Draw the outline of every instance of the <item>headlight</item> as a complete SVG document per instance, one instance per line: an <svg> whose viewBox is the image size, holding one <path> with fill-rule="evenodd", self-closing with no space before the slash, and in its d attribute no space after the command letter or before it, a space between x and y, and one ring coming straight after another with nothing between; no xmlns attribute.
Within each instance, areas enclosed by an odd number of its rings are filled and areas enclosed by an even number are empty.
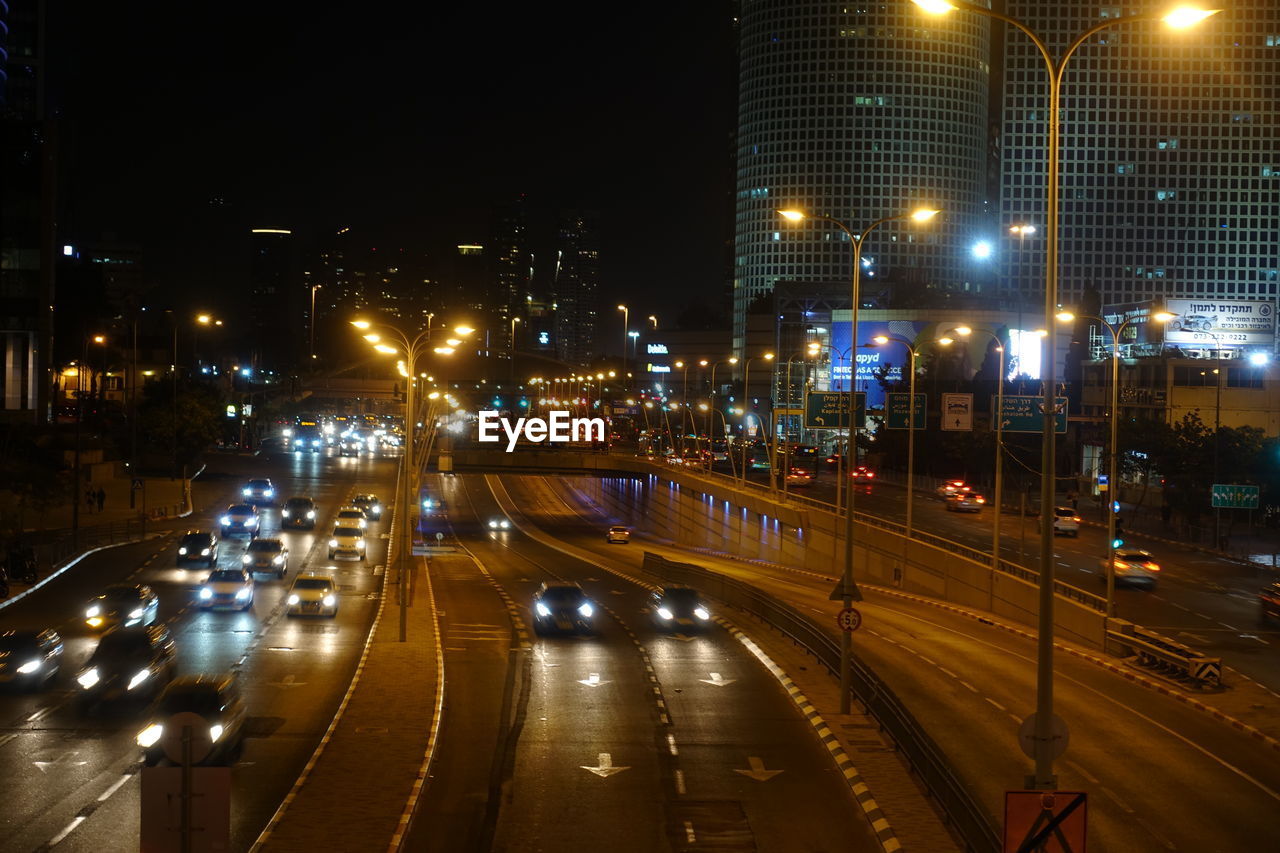
<svg viewBox="0 0 1280 853"><path fill-rule="evenodd" d="M273 558L273 563L278 565L284 562L284 555L278 555Z"/></svg>
<svg viewBox="0 0 1280 853"><path fill-rule="evenodd" d="M210 552L210 548L204 548L201 552L201 556L209 556Z"/></svg>
<svg viewBox="0 0 1280 853"><path fill-rule="evenodd" d="M208 587L202 587L199 592L199 599L206 600L212 598L212 590Z"/></svg>
<svg viewBox="0 0 1280 853"><path fill-rule="evenodd" d="M307 518L310 519L314 519L315 517L315 512L313 511L308 511L307 514Z"/></svg>
<svg viewBox="0 0 1280 853"><path fill-rule="evenodd" d="M338 547L338 540L335 538L329 540L329 547L334 548Z"/></svg>
<svg viewBox="0 0 1280 853"><path fill-rule="evenodd" d="M291 437L293 434L293 430L288 428L282 429L282 435L285 437Z"/></svg>
<svg viewBox="0 0 1280 853"><path fill-rule="evenodd" d="M283 509L281 515L282 513L282 518L289 518L290 516L290 511L286 509Z"/></svg>
<svg viewBox="0 0 1280 853"><path fill-rule="evenodd" d="M300 600L299 596L296 594L291 594L288 596L287 603L290 605L295 605L299 604Z"/></svg>
<svg viewBox="0 0 1280 853"><path fill-rule="evenodd" d="M250 589L247 587L242 587L235 593L235 598L239 600L243 600L248 598L250 594Z"/></svg>
<svg viewBox="0 0 1280 853"><path fill-rule="evenodd" d="M265 496L269 498L274 496L275 492L273 491L275 490L270 488L264 491Z"/></svg>
<svg viewBox="0 0 1280 853"><path fill-rule="evenodd" d="M664 607L659 607L657 610L658 615L664 620L671 620L673 616L672 612L668 608Z"/></svg>
<svg viewBox="0 0 1280 853"><path fill-rule="evenodd" d="M99 682L100 678L97 667L86 670L77 677L78 683L85 689L90 689Z"/></svg>
<svg viewBox="0 0 1280 853"><path fill-rule="evenodd" d="M242 489L242 495L245 496L250 496L252 492L253 491L249 488L246 488Z"/></svg>
<svg viewBox="0 0 1280 853"><path fill-rule="evenodd" d="M585 618L590 618L593 613L593 607L588 603L584 602L578 609L578 612Z"/></svg>
<svg viewBox="0 0 1280 853"><path fill-rule="evenodd" d="M211 741L216 742L220 737L224 730L222 725L218 724L210 725L209 733Z"/></svg>
<svg viewBox="0 0 1280 853"><path fill-rule="evenodd" d="M326 607L333 607L336 602L336 597L332 594L327 594L322 600L323 605Z"/></svg>
<svg viewBox="0 0 1280 853"><path fill-rule="evenodd" d="M144 669L137 672L130 680L127 689L131 690L146 681L150 676L150 670Z"/></svg>
<svg viewBox="0 0 1280 853"><path fill-rule="evenodd" d="M703 607L699 607L694 609L695 616L702 620L709 620L710 616L709 612Z"/></svg>
<svg viewBox="0 0 1280 853"><path fill-rule="evenodd" d="M184 546L179 548L177 553L180 555L185 555L187 552L187 548Z"/></svg>
<svg viewBox="0 0 1280 853"><path fill-rule="evenodd" d="M86 620L88 625L91 627L96 628L103 624L104 620L100 617L94 616L95 617L90 617Z"/></svg>
<svg viewBox="0 0 1280 853"><path fill-rule="evenodd" d="M500 521L500 526L504 529L508 529L510 526L509 520L504 519Z"/></svg>
<svg viewBox="0 0 1280 853"><path fill-rule="evenodd" d="M490 529L497 529L498 527L498 522L496 521L490 521L489 524Z"/></svg>
<svg viewBox="0 0 1280 853"><path fill-rule="evenodd" d="M129 613L129 618L133 619L137 619L142 617L144 612L142 608L137 608Z"/></svg>
<svg viewBox="0 0 1280 853"><path fill-rule="evenodd" d="M136 743L144 748L149 748L157 743L163 735L163 724L153 723L141 731L136 737Z"/></svg>
<svg viewBox="0 0 1280 853"><path fill-rule="evenodd" d="M220 518L220 524L223 526L229 526L231 522L230 516L224 516Z"/></svg>
<svg viewBox="0 0 1280 853"><path fill-rule="evenodd" d="M535 605L535 609L538 615L545 617L550 616L551 611L543 602L537 602Z"/></svg>
<svg viewBox="0 0 1280 853"><path fill-rule="evenodd" d="M249 564L252 560L252 556L246 553L242 557L242 564Z"/></svg>
<svg viewBox="0 0 1280 853"><path fill-rule="evenodd" d="M39 670L42 664L42 660L38 658L26 663L18 667L17 672L20 674L30 674Z"/></svg>
<svg viewBox="0 0 1280 853"><path fill-rule="evenodd" d="M246 527L252 527L257 525L258 519L250 517L246 519L245 524Z"/></svg>
<svg viewBox="0 0 1280 853"><path fill-rule="evenodd" d="M361 549L365 548L365 540L362 538L356 540L355 545L356 547Z"/></svg>
<svg viewBox="0 0 1280 853"><path fill-rule="evenodd" d="M86 613L86 617L95 617L101 615L101 607L98 605L92 605L87 609Z"/></svg>

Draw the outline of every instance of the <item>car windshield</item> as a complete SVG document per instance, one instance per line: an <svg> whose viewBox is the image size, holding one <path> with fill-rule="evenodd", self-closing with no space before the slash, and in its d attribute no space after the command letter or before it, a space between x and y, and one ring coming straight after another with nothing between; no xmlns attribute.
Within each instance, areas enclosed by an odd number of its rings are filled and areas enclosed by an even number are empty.
<svg viewBox="0 0 1280 853"><path fill-rule="evenodd" d="M1141 562L1148 561L1151 559L1150 555L1140 551L1116 551L1116 557L1127 560Z"/></svg>
<svg viewBox="0 0 1280 853"><path fill-rule="evenodd" d="M566 605L571 605L581 601L586 597L581 589L570 587L553 587L546 589L543 595L543 600L551 604Z"/></svg>
<svg viewBox="0 0 1280 853"><path fill-rule="evenodd" d="M286 501L286 506L290 508L310 508L312 505L312 500L305 498L292 498Z"/></svg>
<svg viewBox="0 0 1280 853"><path fill-rule="evenodd" d="M361 532L358 528L348 527L339 527L334 530L334 537L361 537Z"/></svg>
<svg viewBox="0 0 1280 853"><path fill-rule="evenodd" d="M270 483L269 479L252 479L248 481L251 487L269 487Z"/></svg>
<svg viewBox="0 0 1280 853"><path fill-rule="evenodd" d="M234 570L218 570L210 574L208 582L228 582L243 583L246 577L242 571Z"/></svg>
<svg viewBox="0 0 1280 853"><path fill-rule="evenodd" d="M229 513L234 515L241 514L246 515L253 514L254 510L252 506L243 504L241 505L232 505L228 510Z"/></svg>
<svg viewBox="0 0 1280 853"><path fill-rule="evenodd" d="M127 603L139 601L140 597L138 590L133 587L117 587L113 586L107 588L102 597L112 603Z"/></svg>
<svg viewBox="0 0 1280 853"><path fill-rule="evenodd" d="M354 501L357 505L377 503L377 498L372 495L359 495L355 497Z"/></svg>
<svg viewBox="0 0 1280 853"><path fill-rule="evenodd" d="M215 715L222 710L223 703L216 686L211 684L196 684L194 685L182 685L169 689L158 704L156 711L156 716L167 717L180 712L192 712L205 716Z"/></svg>
<svg viewBox="0 0 1280 853"><path fill-rule="evenodd" d="M697 591L690 589L670 589L665 591L664 596L664 600L669 603L684 606L696 606L699 602L699 597Z"/></svg>
<svg viewBox="0 0 1280 853"><path fill-rule="evenodd" d="M206 533L189 533L183 537L182 544L187 545L193 545L202 546L208 544L210 540L210 535Z"/></svg>
<svg viewBox="0 0 1280 853"><path fill-rule="evenodd" d="M346 509L342 510L338 513L338 517L345 518L362 517L363 513L358 509L353 508L351 509Z"/></svg>
<svg viewBox="0 0 1280 853"><path fill-rule="evenodd" d="M151 656L151 645L147 633L127 631L125 632L114 632L104 636L95 650L91 659L96 660L113 657L128 657Z"/></svg>
<svg viewBox="0 0 1280 853"><path fill-rule="evenodd" d="M619 533L623 533L628 532L628 528L621 526L615 526L610 528L610 532Z"/></svg>
<svg viewBox="0 0 1280 853"><path fill-rule="evenodd" d="M331 582L322 578L298 578L292 587L296 590L326 590L331 588Z"/></svg>
<svg viewBox="0 0 1280 853"><path fill-rule="evenodd" d="M282 551L283 545L279 540L258 539L248 543L247 550L253 552L258 552L274 553Z"/></svg>
<svg viewBox="0 0 1280 853"><path fill-rule="evenodd" d="M1074 517L1074 510L1067 508L1057 508L1055 511L1056 515L1060 517Z"/></svg>

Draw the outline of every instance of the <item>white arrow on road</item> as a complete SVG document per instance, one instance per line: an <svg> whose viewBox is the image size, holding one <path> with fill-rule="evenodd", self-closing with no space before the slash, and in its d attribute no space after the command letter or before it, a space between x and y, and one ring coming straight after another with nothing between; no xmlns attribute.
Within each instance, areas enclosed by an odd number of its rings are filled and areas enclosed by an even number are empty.
<svg viewBox="0 0 1280 853"><path fill-rule="evenodd" d="M710 672L710 679L699 679L701 682L720 687L726 686L735 682L737 679L724 679L720 673L716 672Z"/></svg>
<svg viewBox="0 0 1280 853"><path fill-rule="evenodd" d="M785 771L779 770L766 770L762 759L758 757L752 756L748 758L751 770L735 769L734 772L743 775L760 782L765 782Z"/></svg>
<svg viewBox="0 0 1280 853"><path fill-rule="evenodd" d="M305 686L305 683L295 681L295 676L291 674L283 677L282 681L274 682L268 682L268 686L274 686L280 688L288 688Z"/></svg>
<svg viewBox="0 0 1280 853"><path fill-rule="evenodd" d="M75 766L83 766L88 764L88 761L77 761L71 760L73 756L78 755L78 751L69 751L61 754L55 759L51 761L34 761L33 764L43 772L47 773L50 767L57 767L62 765Z"/></svg>
<svg viewBox="0 0 1280 853"><path fill-rule="evenodd" d="M592 687L598 687L612 682L605 680L601 680L599 673L590 673L587 679L578 680L578 683Z"/></svg>
<svg viewBox="0 0 1280 853"><path fill-rule="evenodd" d="M612 762L612 758L610 753L600 753L598 756L598 766L594 767L584 765L580 767L603 778L606 778L614 774L630 769L630 767L626 766L615 767Z"/></svg>

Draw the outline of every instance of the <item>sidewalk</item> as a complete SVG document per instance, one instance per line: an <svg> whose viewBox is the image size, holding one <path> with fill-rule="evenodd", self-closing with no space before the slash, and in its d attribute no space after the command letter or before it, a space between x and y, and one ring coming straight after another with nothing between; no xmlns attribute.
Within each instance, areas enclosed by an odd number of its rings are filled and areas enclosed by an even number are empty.
<svg viewBox="0 0 1280 853"><path fill-rule="evenodd" d="M151 519L178 516L187 510L184 504L184 481L177 478L147 477L139 478L142 488L135 493L135 507L130 508L130 494L133 483L132 478L117 478L91 483L94 492L100 487L105 495L102 511L98 511L96 501L91 506L85 498L86 485L77 495L80 528L87 528L140 519L144 514ZM29 534L43 532L46 536L57 531L71 531L73 519L73 507L68 502L38 515L29 512L24 520L24 532Z"/></svg>
<svg viewBox="0 0 1280 853"><path fill-rule="evenodd" d="M388 580L375 624L352 683L330 727L291 790L251 850L290 853L301 850L370 851L397 849L405 837L412 811L424 782L438 732L442 685L434 598L422 559L415 559L407 621L407 642L400 644L396 586ZM446 566L453 560L470 567L469 557L444 555L432 558L435 565Z"/></svg>

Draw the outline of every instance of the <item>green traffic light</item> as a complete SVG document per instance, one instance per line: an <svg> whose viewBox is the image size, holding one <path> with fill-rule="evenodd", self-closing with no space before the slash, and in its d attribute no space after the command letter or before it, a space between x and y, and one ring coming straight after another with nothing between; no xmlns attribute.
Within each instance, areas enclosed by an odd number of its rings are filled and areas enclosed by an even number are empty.
<svg viewBox="0 0 1280 853"><path fill-rule="evenodd" d="M1124 543L1124 539L1117 538L1112 540L1112 550L1120 548Z"/></svg>

